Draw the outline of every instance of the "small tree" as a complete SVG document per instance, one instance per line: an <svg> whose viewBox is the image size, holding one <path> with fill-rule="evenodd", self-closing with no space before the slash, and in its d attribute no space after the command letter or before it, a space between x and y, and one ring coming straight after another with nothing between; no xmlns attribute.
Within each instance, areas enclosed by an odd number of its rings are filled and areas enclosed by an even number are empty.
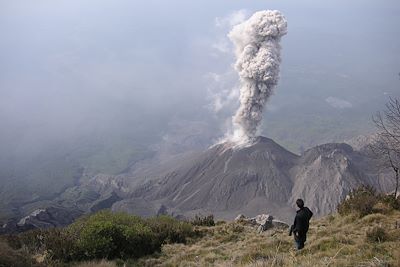
<svg viewBox="0 0 400 267"><path fill-rule="evenodd" d="M396 98L390 98L385 110L381 112L379 112L372 118L374 123L378 130L375 140L371 146L371 149L375 155L379 157L381 162L384 167L390 168L394 171L395 179L396 183L394 193L394 198L396 198L399 187L399 179L400 157L400 101Z"/></svg>

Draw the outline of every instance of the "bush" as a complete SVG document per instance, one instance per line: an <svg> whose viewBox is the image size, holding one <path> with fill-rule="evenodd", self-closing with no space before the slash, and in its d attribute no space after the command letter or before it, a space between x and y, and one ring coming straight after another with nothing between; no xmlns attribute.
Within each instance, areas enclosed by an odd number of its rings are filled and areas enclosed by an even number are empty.
<svg viewBox="0 0 400 267"><path fill-rule="evenodd" d="M43 247L46 251L46 256L48 260L55 259L65 261L70 261L74 260L77 254L77 250L76 237L70 233L67 229L61 228L54 228L46 230L42 233L43 243Z"/></svg>
<svg viewBox="0 0 400 267"><path fill-rule="evenodd" d="M392 195L385 195L381 197L382 202L386 204L391 208L396 210L400 210L400 198L396 198Z"/></svg>
<svg viewBox="0 0 400 267"><path fill-rule="evenodd" d="M369 214L376 213L386 213L390 212L394 209L396 210L400 210L400 198L395 199L393 195L377 194L374 188L370 186L362 186L358 188L353 190L352 190L348 196L338 205L337 209L338 213L342 215L346 215L356 213L361 217Z"/></svg>
<svg viewBox="0 0 400 267"><path fill-rule="evenodd" d="M138 224L133 226L117 225L107 221L105 222L97 222L86 226L81 233L78 243L78 247L86 258L105 258L109 259L120 258L129 258L127 257L137 258L152 253L154 250L153 244L154 236L149 227L142 224Z"/></svg>
<svg viewBox="0 0 400 267"><path fill-rule="evenodd" d="M12 248L16 250L18 249L22 249L32 254L46 254L46 259L51 260L53 259L58 260L69 261L74 260L77 254L76 251L76 238L68 231L64 228L53 228L49 229L38 229L32 230L15 235L10 235L6 236L7 244Z"/></svg>
<svg viewBox="0 0 400 267"><path fill-rule="evenodd" d="M186 222L180 221L172 217L165 215L147 219L147 223L154 233L156 234L157 240L160 244L169 243L186 243L188 237L193 237L194 233L193 228L191 224Z"/></svg>
<svg viewBox="0 0 400 267"><path fill-rule="evenodd" d="M17 242L13 243L11 243L15 248L22 247L23 247L29 251L30 253L35 254L42 252L44 248L44 237L43 235L46 230L36 229L25 232L22 233L18 236L20 245L17 245Z"/></svg>
<svg viewBox="0 0 400 267"><path fill-rule="evenodd" d="M25 252L21 250L16 250L10 247L6 242L0 241L0 267L7 267L11 266L16 267L37 266L41 266L41 265L35 262L30 256L30 255Z"/></svg>
<svg viewBox="0 0 400 267"><path fill-rule="evenodd" d="M100 260L102 261L95 261L87 262L79 263L81 264L74 266L77 267L115 267L119 266L119 265L113 262L111 262L104 260Z"/></svg>
<svg viewBox="0 0 400 267"><path fill-rule="evenodd" d="M366 239L371 242L383 242L387 240L388 238L388 236L386 232L382 227L377 226L372 228L366 232Z"/></svg>
<svg viewBox="0 0 400 267"><path fill-rule="evenodd" d="M201 215L196 215L194 219L191 222L192 225L197 226L215 226L214 217L213 215L210 215L202 217Z"/></svg>
<svg viewBox="0 0 400 267"><path fill-rule="evenodd" d="M149 226L145 225L145 223L141 218L123 213L112 213L109 211L102 211L89 217L85 218L70 226L68 229L77 236L76 249L77 254L76 257L83 259L96 259L105 258L109 259L122 258L136 258L153 253L154 251L159 250L161 245L156 240L155 235Z"/></svg>
<svg viewBox="0 0 400 267"><path fill-rule="evenodd" d="M101 211L92 215L83 217L71 225L65 228L57 228L42 230L33 230L17 235L11 235L7 237L7 240L14 249L23 249L32 254L38 254L46 255L46 261L60 265L63 262L77 261L97 259L133 259L148 255L161 250L162 243L185 243L188 237L194 236L193 226L190 223L181 221L168 216L161 216L145 220L139 217L130 215L125 213L113 213L109 211Z"/></svg>
<svg viewBox="0 0 400 267"><path fill-rule="evenodd" d="M378 203L379 198L373 188L369 186L363 186L351 191L347 198L338 205L337 210L340 215L346 215L354 213L358 213L362 217L369 214L373 213L374 211L373 207Z"/></svg>

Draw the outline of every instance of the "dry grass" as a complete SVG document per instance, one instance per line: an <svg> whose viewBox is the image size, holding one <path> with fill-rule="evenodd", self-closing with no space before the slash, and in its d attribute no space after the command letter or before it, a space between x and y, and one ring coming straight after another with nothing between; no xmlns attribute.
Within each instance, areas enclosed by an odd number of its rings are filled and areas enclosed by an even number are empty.
<svg viewBox="0 0 400 267"><path fill-rule="evenodd" d="M78 267L116 267L117 265L115 263L104 260L100 261L83 262L75 266Z"/></svg>
<svg viewBox="0 0 400 267"><path fill-rule="evenodd" d="M400 253L398 249L400 245L400 229L396 229L395 224L396 220L400 220L400 212L396 211L389 214L371 214L361 219L350 216L343 217L338 215L331 216L318 220L312 221L305 249L297 252L294 248L293 240L286 231L278 230L270 230L258 235L254 228L233 223L222 224L214 227L198 227L206 236L187 245L178 244L164 245L161 254L156 257L143 259L136 263L139 266L162 266L166 267L183 266L252 266L256 267L267 266L400 266ZM367 232L375 227L384 229L388 237L386 241L371 242L367 237Z"/></svg>
<svg viewBox="0 0 400 267"><path fill-rule="evenodd" d="M385 214L371 214L364 217L331 215L321 219L312 221L305 248L300 251L295 250L292 237L289 237L287 231L279 230L270 230L260 234L253 228L237 223L220 223L213 227L197 227L204 237L192 240L187 244L172 244L164 245L161 253L141 259L135 262L129 262L124 266L156 266L165 267L218 266L222 267L231 266L247 267L292 266L386 266L400 266L400 227L396 225L396 221L400 221L400 211L395 211ZM82 267L101 266L108 267L117 265L111 262L102 261L81 264L76 266ZM382 241L378 238L370 238L371 229L379 229L383 229L387 238Z"/></svg>
<svg viewBox="0 0 400 267"><path fill-rule="evenodd" d="M35 263L35 260L31 258L29 254L25 251L21 249L17 250L14 249L9 246L6 241L0 240L0 267L7 267L11 266L13 267L42 266L39 264Z"/></svg>

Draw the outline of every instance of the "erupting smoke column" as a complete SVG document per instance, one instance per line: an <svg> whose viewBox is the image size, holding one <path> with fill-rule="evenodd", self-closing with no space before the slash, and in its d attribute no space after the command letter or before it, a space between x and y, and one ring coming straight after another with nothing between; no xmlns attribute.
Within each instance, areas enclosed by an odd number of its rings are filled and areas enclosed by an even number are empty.
<svg viewBox="0 0 400 267"><path fill-rule="evenodd" d="M235 64L235 68L239 75L241 83L240 94L240 106L237 112L233 118L235 129L233 138L241 140L250 138L256 135L262 119L262 113L266 103L278 82L279 76L279 67L281 62L280 51L280 38L287 33L287 22L283 15L278 11L273 11L269 10L256 12L246 21L240 24L236 25L228 35L235 47L235 52L237 59Z"/></svg>

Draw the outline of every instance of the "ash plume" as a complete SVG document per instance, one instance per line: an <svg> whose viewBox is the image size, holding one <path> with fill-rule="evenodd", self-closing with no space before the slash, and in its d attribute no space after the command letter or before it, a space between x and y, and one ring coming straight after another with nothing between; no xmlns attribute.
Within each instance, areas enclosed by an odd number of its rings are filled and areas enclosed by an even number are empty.
<svg viewBox="0 0 400 267"><path fill-rule="evenodd" d="M287 22L284 16L278 11L267 10L254 13L248 20L235 26L228 35L235 47L235 54L237 59L235 63L235 69L238 73L240 78L240 106L233 118L234 129L232 139L238 141L248 140L257 135L262 119L262 113L267 102L278 82L279 78L279 71L281 60L280 52L281 48L280 43L281 37L287 33Z"/></svg>

